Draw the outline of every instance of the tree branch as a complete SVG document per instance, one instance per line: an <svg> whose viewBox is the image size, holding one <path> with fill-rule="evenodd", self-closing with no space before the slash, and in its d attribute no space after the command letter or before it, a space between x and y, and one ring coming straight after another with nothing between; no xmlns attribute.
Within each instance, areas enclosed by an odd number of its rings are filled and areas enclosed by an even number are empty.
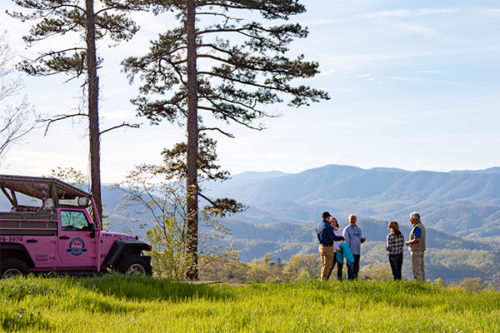
<svg viewBox="0 0 500 333"><path fill-rule="evenodd" d="M52 51L41 55L32 61L38 61L46 57L51 56L57 54L64 53L70 51L75 51L79 50L86 51L86 48L80 47L73 47L75 48L70 48L62 50L56 51Z"/></svg>
<svg viewBox="0 0 500 333"><path fill-rule="evenodd" d="M213 102L208 99L206 99L210 101L213 106L214 104L214 108L207 107L203 106L198 106L198 109L204 110L216 113L221 113L226 117L241 125L242 125L248 128L256 130L261 131L265 128L261 127L256 127L239 120L231 115L227 113L223 110L217 107Z"/></svg>
<svg viewBox="0 0 500 333"><path fill-rule="evenodd" d="M235 135L224 131L219 128L215 127L211 128L201 127L199 130L199 132L206 131L213 131L213 130L217 131L226 136L231 138L235 138Z"/></svg>
<svg viewBox="0 0 500 333"><path fill-rule="evenodd" d="M225 102L238 105L244 108L250 109L252 111L265 116L271 117L271 115L270 115L265 112L261 110L256 109L257 103L256 99L255 101L254 99L253 105L249 105L242 102L232 100L225 98L220 95L219 94L216 98ZM210 99L210 96L209 96L205 94L201 94L199 95L203 98Z"/></svg>
<svg viewBox="0 0 500 333"><path fill-rule="evenodd" d="M244 19L238 18L234 18L228 15L222 13L212 12L197 12L196 15L204 15L217 16L221 16L225 18L226 19L224 23L225 26L230 20L232 20L236 22L240 22Z"/></svg>
<svg viewBox="0 0 500 333"><path fill-rule="evenodd" d="M186 85L187 83L184 79L182 73L177 67L177 65L182 63L186 61L171 62L168 58L160 58L158 62L159 70L160 72L163 76L164 78L168 77L163 73L163 67L161 64L162 59L164 61L171 66L178 76L179 80L182 84Z"/></svg>
<svg viewBox="0 0 500 333"><path fill-rule="evenodd" d="M138 128L139 128L141 124L130 124L125 122L120 125L117 125L109 128L100 132L99 135L101 135L112 130L123 127Z"/></svg>
<svg viewBox="0 0 500 333"><path fill-rule="evenodd" d="M199 43L198 48L206 47L211 48L222 53L224 53L232 56L234 54L230 52L230 51L222 49L213 44L200 44Z"/></svg>
<svg viewBox="0 0 500 333"><path fill-rule="evenodd" d="M212 206L216 206L215 202L210 199L204 195L199 191L198 190L198 195L200 196L209 202Z"/></svg>
<svg viewBox="0 0 500 333"><path fill-rule="evenodd" d="M47 134L49 127L52 123L62 120L70 118L75 117L83 116L88 117L88 114L79 112L79 113L67 115L56 115L55 118L49 119L42 119L38 122L46 122L48 123L44 132L44 136Z"/></svg>
<svg viewBox="0 0 500 333"><path fill-rule="evenodd" d="M244 85L248 85L260 88L269 89L279 91L283 91L285 90L279 88L279 87L268 86L260 84L253 82L248 82L244 81L234 78L229 77L219 74L213 72L199 71L198 74L201 75L205 75L214 76L227 80L240 83Z"/></svg>
<svg viewBox="0 0 500 333"><path fill-rule="evenodd" d="M75 30L75 27L79 26L83 28L84 26L85 25L82 26L81 22L77 22L65 29L63 29L56 31L48 31L46 34L42 35L33 34L33 36L40 36L38 37L30 37L22 38L30 45L36 43L34 42L39 42L47 39L53 36L58 34L62 34L63 35L67 33Z"/></svg>

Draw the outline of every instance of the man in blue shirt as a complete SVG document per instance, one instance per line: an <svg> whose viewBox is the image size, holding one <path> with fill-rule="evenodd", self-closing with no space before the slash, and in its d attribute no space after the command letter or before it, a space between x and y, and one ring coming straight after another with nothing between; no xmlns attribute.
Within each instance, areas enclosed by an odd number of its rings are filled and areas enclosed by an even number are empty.
<svg viewBox="0 0 500 333"><path fill-rule="evenodd" d="M325 212L321 215L323 220L316 228L317 237L320 244L319 247L319 251L321 258L322 263L321 272L321 280L327 281L333 266L334 255L334 251L333 242L336 241L344 240L344 237L340 237L335 235L332 227L329 222L331 217L330 212Z"/></svg>
<svg viewBox="0 0 500 333"><path fill-rule="evenodd" d="M366 238L363 237L361 229L356 225L357 217L352 213L349 217L349 223L351 224L344 228L343 233L344 238L345 236L345 241L348 245L354 257L354 264L348 267L348 279L357 279L359 270L360 260L360 255L361 243L365 242Z"/></svg>

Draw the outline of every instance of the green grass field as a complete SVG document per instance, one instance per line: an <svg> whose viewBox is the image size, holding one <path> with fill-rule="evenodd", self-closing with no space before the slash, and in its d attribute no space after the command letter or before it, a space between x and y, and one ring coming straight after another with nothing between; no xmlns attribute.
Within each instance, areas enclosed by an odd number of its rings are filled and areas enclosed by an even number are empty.
<svg viewBox="0 0 500 333"><path fill-rule="evenodd" d="M474 293L412 282L376 282L364 281L339 283L312 281L276 284L260 283L237 286L222 284L206 284L196 285L149 278L109 275L92 278L25 278L0 281L0 331L110 332L456 332L500 332L500 293L493 291Z"/></svg>

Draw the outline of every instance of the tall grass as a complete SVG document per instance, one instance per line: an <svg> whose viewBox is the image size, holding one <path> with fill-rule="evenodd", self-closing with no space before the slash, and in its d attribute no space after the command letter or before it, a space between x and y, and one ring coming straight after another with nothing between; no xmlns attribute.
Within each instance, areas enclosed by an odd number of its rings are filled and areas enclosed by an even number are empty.
<svg viewBox="0 0 500 333"><path fill-rule="evenodd" d="M70 278L66 277L47 279L33 277L0 281L0 331L107 332L453 332L498 332L500 325L500 293L493 291L473 293L413 282L377 282L361 281L340 283L312 281L276 284L258 283L241 286L233 286L222 284L196 285L149 278L109 275L92 278Z"/></svg>

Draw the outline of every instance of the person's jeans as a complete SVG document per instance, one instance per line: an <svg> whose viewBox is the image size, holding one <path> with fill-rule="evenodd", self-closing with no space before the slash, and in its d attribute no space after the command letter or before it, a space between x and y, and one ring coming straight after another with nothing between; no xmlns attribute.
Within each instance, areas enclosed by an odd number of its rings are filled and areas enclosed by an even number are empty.
<svg viewBox="0 0 500 333"><path fill-rule="evenodd" d="M342 275L343 263L341 263L337 262L337 275L338 281L342 281Z"/></svg>
<svg viewBox="0 0 500 333"><path fill-rule="evenodd" d="M403 253L399 254L390 254L389 256L389 260L391 267L394 280L401 280L402 276L401 272L402 270L403 257Z"/></svg>
<svg viewBox="0 0 500 333"><path fill-rule="evenodd" d="M347 267L348 279L357 279L358 277L359 268L360 264L360 254L355 254L353 255L354 259L354 263L352 265L348 265Z"/></svg>
<svg viewBox="0 0 500 333"><path fill-rule="evenodd" d="M343 263L339 263L336 259L335 254L334 252L334 262L332 268L331 272L330 270L330 275L328 277L329 280L331 273L334 269L335 265L337 265L337 279L338 281L342 281L342 275Z"/></svg>

